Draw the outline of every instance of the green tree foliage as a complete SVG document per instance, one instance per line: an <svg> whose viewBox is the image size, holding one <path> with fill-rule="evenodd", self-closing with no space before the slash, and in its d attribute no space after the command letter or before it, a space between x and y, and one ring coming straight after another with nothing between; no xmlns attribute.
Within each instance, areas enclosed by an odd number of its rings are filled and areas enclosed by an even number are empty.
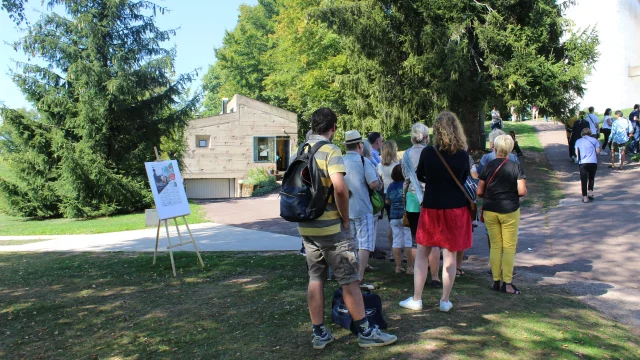
<svg viewBox="0 0 640 360"><path fill-rule="evenodd" d="M232 63L224 56L225 50L240 55L251 10L243 7L238 27L226 37L222 48L217 51L217 59L204 82L209 100L219 103L220 97L243 92L298 113L305 120L315 106L330 106L339 111L342 129L356 128L363 132L378 130L387 135L408 129L413 122L424 121L430 123L436 113L444 109L455 111L463 122L472 147L480 147L481 120L478 115L495 102L506 108L514 105L520 112L534 102L548 115L563 117L575 110L576 99L583 94L585 79L597 58L598 35L590 28L576 33L562 13L574 1L538 0L496 0L484 2L469 0L438 0L420 1L398 0L282 0L270 8L273 16L260 18L271 23L262 34L269 39L264 53L244 59L247 64L258 57L260 85L244 89L236 78L247 68L241 66L234 77ZM266 12L265 2L261 2L252 10L258 14ZM244 64L236 58L235 63Z"/></svg>
<svg viewBox="0 0 640 360"><path fill-rule="evenodd" d="M481 123L477 113L487 108L487 102L497 100L522 111L527 104L536 103L551 115L562 116L575 109L575 99L584 93L583 83L597 57L597 36L594 30L588 29L580 33L571 32L569 22L562 17L563 5L553 0L496 0L483 3L465 0L396 1L368 0L360 1L328 1L315 13L338 33L354 41L354 52L377 66L375 73L362 69L352 69L353 88L370 95L373 107L390 108L392 122L404 124L403 117L427 119L435 112L445 108L455 111L461 118L472 147L479 147ZM368 90L362 76L368 77L377 89ZM362 94L354 93L354 98L363 98ZM403 90L391 89L394 85Z"/></svg>
<svg viewBox="0 0 640 360"><path fill-rule="evenodd" d="M0 180L0 190L14 214L31 217L92 217L141 209L152 204L143 163L155 159L153 147L172 142L166 139L179 135L197 106L198 96L178 103L178 99L196 74L174 75L175 49L164 49L159 45L175 33L161 30L154 25L154 16L165 9L147 1L107 0L60 0L67 14L48 13L28 28L27 35L13 46L51 65L46 67L28 63L19 63L20 71L13 73L13 79L38 112L36 117L23 111L4 108L0 110L3 121L1 132L2 159L10 169L11 175Z"/></svg>

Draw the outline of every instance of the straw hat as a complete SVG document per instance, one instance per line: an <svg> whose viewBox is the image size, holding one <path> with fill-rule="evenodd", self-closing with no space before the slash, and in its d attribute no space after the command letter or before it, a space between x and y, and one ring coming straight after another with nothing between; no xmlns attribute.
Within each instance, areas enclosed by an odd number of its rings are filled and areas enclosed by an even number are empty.
<svg viewBox="0 0 640 360"><path fill-rule="evenodd" d="M356 130L350 130L345 133L345 140L344 144L346 145L351 144L362 142L362 137L360 133Z"/></svg>

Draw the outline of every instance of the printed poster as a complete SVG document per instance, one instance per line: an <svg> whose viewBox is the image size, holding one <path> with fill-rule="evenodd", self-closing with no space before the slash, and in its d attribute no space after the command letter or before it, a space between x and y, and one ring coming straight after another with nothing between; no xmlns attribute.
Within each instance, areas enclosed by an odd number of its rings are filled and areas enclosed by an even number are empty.
<svg viewBox="0 0 640 360"><path fill-rule="evenodd" d="M159 219L162 220L191 214L190 209L179 168L176 160L166 160L168 161L145 162L145 166L153 195Z"/></svg>

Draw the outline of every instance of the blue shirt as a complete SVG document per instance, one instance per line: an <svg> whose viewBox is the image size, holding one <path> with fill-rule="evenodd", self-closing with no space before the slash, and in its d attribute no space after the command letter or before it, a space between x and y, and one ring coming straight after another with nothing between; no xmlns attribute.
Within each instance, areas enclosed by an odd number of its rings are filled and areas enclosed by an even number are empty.
<svg viewBox="0 0 640 360"><path fill-rule="evenodd" d="M610 137L612 143L620 144L624 144L628 142L629 138L628 134L632 131L632 126L630 121L622 117L621 117L614 120L612 126Z"/></svg>
<svg viewBox="0 0 640 360"><path fill-rule="evenodd" d="M481 173L483 168L490 162L495 159L496 159L496 155L495 151L491 151L490 153L483 155L477 167L477 173L479 174ZM512 153L510 153L508 158L513 161L519 164L519 160L517 156Z"/></svg>
<svg viewBox="0 0 640 360"><path fill-rule="evenodd" d="M379 180L375 169L369 159L363 157L355 151L347 151L344 157L344 163L346 174L344 178L350 194L349 199L349 219L356 219L368 214L373 214L373 209L369 193L369 185L374 182Z"/></svg>
<svg viewBox="0 0 640 360"><path fill-rule="evenodd" d="M391 219L402 219L404 212L403 186L403 181L393 181L387 189L386 198L390 203L390 210L389 214Z"/></svg>
<svg viewBox="0 0 640 360"><path fill-rule="evenodd" d="M378 165L379 164L381 163L381 159L379 153L376 149L372 148L372 155L371 162L376 169Z"/></svg>

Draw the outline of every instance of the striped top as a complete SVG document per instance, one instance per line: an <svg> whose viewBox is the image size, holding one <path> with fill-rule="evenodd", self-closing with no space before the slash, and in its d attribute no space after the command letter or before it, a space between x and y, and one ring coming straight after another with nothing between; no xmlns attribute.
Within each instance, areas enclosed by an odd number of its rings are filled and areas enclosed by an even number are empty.
<svg viewBox="0 0 640 360"><path fill-rule="evenodd" d="M318 219L311 221L298 223L298 229L301 236L331 236L341 232L341 217L332 194L329 199L325 212ZM340 148L333 144L326 144L319 149L314 156L317 165L317 169L321 172L321 176L324 187L328 188L332 185L330 176L337 173L346 173L342 155ZM308 143L312 146L320 140L328 140L322 136L313 134L309 138Z"/></svg>

